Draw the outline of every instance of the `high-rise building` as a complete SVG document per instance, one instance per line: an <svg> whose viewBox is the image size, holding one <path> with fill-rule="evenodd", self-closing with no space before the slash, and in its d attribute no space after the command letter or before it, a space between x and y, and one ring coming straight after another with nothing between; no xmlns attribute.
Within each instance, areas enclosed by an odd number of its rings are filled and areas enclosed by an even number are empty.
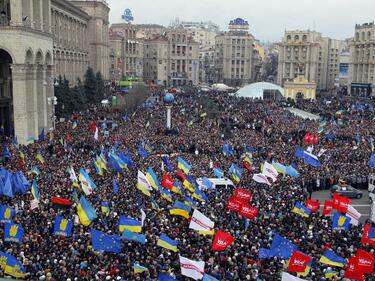
<svg viewBox="0 0 375 281"><path fill-rule="evenodd" d="M143 39L136 38L136 30L135 26L129 23L121 23L117 24L112 24L109 31L110 55L110 79L119 80L123 75L142 78L143 76Z"/></svg>
<svg viewBox="0 0 375 281"><path fill-rule="evenodd" d="M199 44L190 37L185 29L174 28L170 28L162 35L157 36L152 39L146 39L144 42L144 79L168 86L196 85L199 81Z"/></svg>
<svg viewBox="0 0 375 281"><path fill-rule="evenodd" d="M279 45L278 81L282 87L285 82L294 80L297 76L302 75L310 82L316 82L319 90L333 89L338 82L339 66L339 55L344 47L343 41L322 37L321 33L313 31L297 31L286 31L281 43Z"/></svg>
<svg viewBox="0 0 375 281"><path fill-rule="evenodd" d="M373 22L355 26L355 32L354 37L350 43L349 77L350 86L349 91L353 94L369 95L375 93L375 77L374 73L375 69L375 52L374 48L375 34L375 24Z"/></svg>
<svg viewBox="0 0 375 281"><path fill-rule="evenodd" d="M249 27L248 22L239 18L230 22L229 28L229 32L224 32L216 36L215 50L216 52L215 58L216 78L218 82L222 82L228 85L235 86L239 86L250 83L256 80L257 75L255 70L254 57L258 58L259 54L254 48L254 38L248 31Z"/></svg>
<svg viewBox="0 0 375 281"><path fill-rule="evenodd" d="M0 71L0 126L6 135L15 135L20 143L25 143L28 138L37 139L43 128L46 132L52 127L54 115L53 111L55 102L53 88L55 78L59 75L64 76L74 83L77 77L82 78L88 66L93 67L94 71L101 71L105 79L109 73L108 60L108 4L103 0L89 0L83 1L69 0L0 0Z"/></svg>

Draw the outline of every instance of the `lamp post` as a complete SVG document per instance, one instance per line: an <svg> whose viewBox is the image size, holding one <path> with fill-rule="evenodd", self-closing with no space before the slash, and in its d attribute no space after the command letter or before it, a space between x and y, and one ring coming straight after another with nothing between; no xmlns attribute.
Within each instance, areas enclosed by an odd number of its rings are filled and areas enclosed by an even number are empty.
<svg viewBox="0 0 375 281"><path fill-rule="evenodd" d="M167 110L166 128L167 132L171 130L172 129L171 116L171 111L172 105L174 101L174 97L173 94L169 93L168 93L164 96L163 100L166 106Z"/></svg>
<svg viewBox="0 0 375 281"><path fill-rule="evenodd" d="M48 106L49 104L52 108L51 119L53 125L52 129L54 132L55 128L55 118L56 120L55 113L55 107L57 104L57 98L54 94L54 92L53 91L53 96L47 98ZM57 80L56 80L54 84L52 84L56 87L60 85L59 84Z"/></svg>

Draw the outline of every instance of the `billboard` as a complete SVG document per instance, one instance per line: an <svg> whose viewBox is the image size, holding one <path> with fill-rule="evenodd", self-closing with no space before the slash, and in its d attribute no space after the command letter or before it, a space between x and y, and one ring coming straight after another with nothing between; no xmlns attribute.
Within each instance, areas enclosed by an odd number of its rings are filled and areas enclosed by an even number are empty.
<svg viewBox="0 0 375 281"><path fill-rule="evenodd" d="M348 63L340 63L339 70L339 78L348 78L349 76L349 72L348 74L349 67Z"/></svg>

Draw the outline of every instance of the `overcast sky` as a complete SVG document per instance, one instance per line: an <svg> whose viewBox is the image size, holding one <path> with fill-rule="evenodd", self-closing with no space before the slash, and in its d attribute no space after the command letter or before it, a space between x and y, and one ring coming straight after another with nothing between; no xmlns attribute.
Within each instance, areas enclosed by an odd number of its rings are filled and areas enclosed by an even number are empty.
<svg viewBox="0 0 375 281"><path fill-rule="evenodd" d="M111 9L110 16L111 23L122 22L121 16L126 8L131 9L134 17L134 23L156 23L168 26L173 19L177 17L181 20L198 21L205 21L210 20L220 25L221 30L227 30L228 22L232 19L239 17L243 18L249 22L251 33L258 39L262 41L279 41L283 35L285 29L289 30L298 29L314 29L326 36L338 39L343 39L354 36L354 24L369 22L375 20L375 0L107 0Z"/></svg>

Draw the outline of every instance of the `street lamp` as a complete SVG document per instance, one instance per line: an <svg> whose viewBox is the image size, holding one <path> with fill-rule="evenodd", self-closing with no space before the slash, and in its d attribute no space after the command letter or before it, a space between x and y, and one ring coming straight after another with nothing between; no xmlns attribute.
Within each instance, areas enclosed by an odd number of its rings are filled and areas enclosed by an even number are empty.
<svg viewBox="0 0 375 281"><path fill-rule="evenodd" d="M48 105L52 106L52 110L51 119L53 123L53 132L55 129L55 107L57 104L57 97L55 96L51 96L53 97L48 97L47 100L48 101ZM55 84L56 86L56 82L58 84L56 81Z"/></svg>

